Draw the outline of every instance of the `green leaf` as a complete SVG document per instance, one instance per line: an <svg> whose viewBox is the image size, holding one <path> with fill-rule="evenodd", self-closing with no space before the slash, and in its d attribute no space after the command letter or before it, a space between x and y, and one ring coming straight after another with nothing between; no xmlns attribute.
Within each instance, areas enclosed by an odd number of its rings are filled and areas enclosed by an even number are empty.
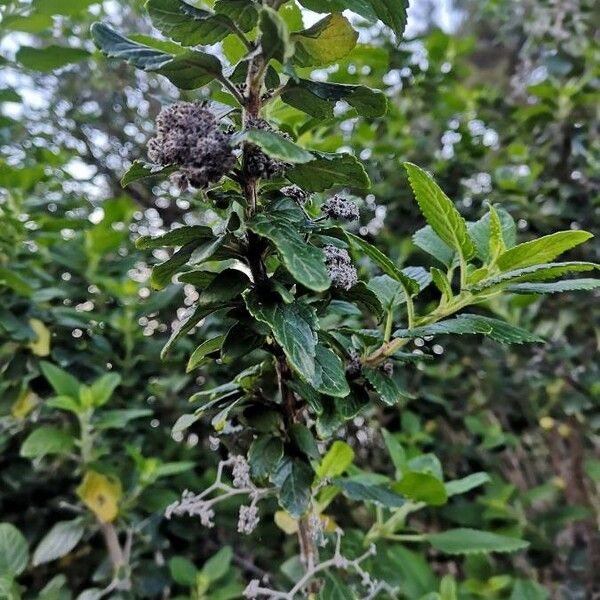
<svg viewBox="0 0 600 600"><path fill-rule="evenodd" d="M346 380L344 367L339 357L332 351L321 344L316 345L315 362L315 373L311 383L318 392L334 397L342 398L346 396L350 393L350 389Z"/></svg>
<svg viewBox="0 0 600 600"><path fill-rule="evenodd" d="M502 271L512 271L535 265L550 262L568 250L583 243L593 237L591 233L584 231L562 231L545 236L528 242L523 243L509 249L498 257L495 265Z"/></svg>
<svg viewBox="0 0 600 600"><path fill-rule="evenodd" d="M332 484L341 488L345 496L353 500L365 502L372 502L384 506L392 508L401 506L406 503L405 499L397 494L386 486L381 484L372 484L351 478L339 479L332 479Z"/></svg>
<svg viewBox="0 0 600 600"><path fill-rule="evenodd" d="M348 586L335 574L330 571L325 571L324 577L325 579L323 588L319 595L319 600L356 600L356 596Z"/></svg>
<svg viewBox="0 0 600 600"><path fill-rule="evenodd" d="M103 23L94 23L91 30L93 39L102 52L111 58L123 59L137 68L162 74L178 87L186 90L199 88L216 78L222 78L222 66L219 60L213 55L196 51L185 50L176 55L124 37Z"/></svg>
<svg viewBox="0 0 600 600"><path fill-rule="evenodd" d="M392 485L392 490L416 502L423 502L428 505L437 506L443 505L447 502L448 496L443 482L430 473L419 472L415 471L406 471L400 480Z"/></svg>
<svg viewBox="0 0 600 600"><path fill-rule="evenodd" d="M309 508L311 496L311 487L314 476L314 474L309 464L303 460L296 458L282 461L274 477L279 484L280 489L279 494L279 503L281 507L289 513L292 517L297 518L301 517Z"/></svg>
<svg viewBox="0 0 600 600"><path fill-rule="evenodd" d="M171 578L179 585L191 588L196 585L196 579L198 572L198 570L193 563L186 558L179 556L173 556L169 561L168 565Z"/></svg>
<svg viewBox="0 0 600 600"><path fill-rule="evenodd" d="M173 173L178 170L178 167L174 165L165 167L148 163L144 161L136 160L123 176L120 181L121 186L124 188L137 181L151 177L165 176Z"/></svg>
<svg viewBox="0 0 600 600"><path fill-rule="evenodd" d="M0 576L13 577L17 577L24 572L27 567L29 560L29 554L27 541L20 531L13 525L9 523L0 523Z"/></svg>
<svg viewBox="0 0 600 600"><path fill-rule="evenodd" d="M477 315L465 314L451 319L444 320L433 324L409 329L401 329L394 332L394 337L407 338L431 336L443 334L483 334L501 343L511 343L542 342L542 338L521 328L509 324L497 319Z"/></svg>
<svg viewBox="0 0 600 600"><path fill-rule="evenodd" d="M332 288L332 295L336 298L359 305L367 315L371 315L379 320L383 315L384 309L380 300L380 297L375 289L371 289L370 281L368 285L362 281L358 281L350 290L346 290L338 288Z"/></svg>
<svg viewBox="0 0 600 600"><path fill-rule="evenodd" d="M185 46L210 45L220 41L234 30L234 26L230 18L224 14L211 12L191 5L181 0L148 0L145 5L154 26L166 36L180 43Z"/></svg>
<svg viewBox="0 0 600 600"><path fill-rule="evenodd" d="M250 446L248 457L252 476L259 479L270 477L275 470L283 455L283 444L281 439L277 437L269 435L262 435L255 439Z"/></svg>
<svg viewBox="0 0 600 600"><path fill-rule="evenodd" d="M506 287L507 285L522 282L531 282L542 281L550 279L555 279L569 273L589 271L598 269L599 265L587 262L565 262L563 263L550 263L539 265L535 265L512 271L505 272L483 280L469 287L470 291L476 293L485 291L486 293L496 292Z"/></svg>
<svg viewBox="0 0 600 600"><path fill-rule="evenodd" d="M277 342L282 348L291 367L306 381L312 381L315 374L315 360L317 339L314 329L316 325L316 316L313 308L298 302L287 304L276 304L269 300L260 299L256 294L246 294L245 299L249 312L257 319L270 327Z"/></svg>
<svg viewBox="0 0 600 600"><path fill-rule="evenodd" d="M121 376L117 373L107 373L96 380L90 387L93 405L95 407L99 407L105 404L111 397L115 389L121 382Z"/></svg>
<svg viewBox="0 0 600 600"><path fill-rule="evenodd" d="M521 294L544 294L559 293L571 291L588 290L597 289L600 285L600 279L584 278L579 279L573 279L547 283L521 283L509 286L506 291Z"/></svg>
<svg viewBox="0 0 600 600"><path fill-rule="evenodd" d="M247 228L261 237L269 239L275 246L286 268L297 281L309 289L316 291L325 291L331 284L325 264L323 251L307 243L298 231L296 226L277 212L258 212L247 223Z"/></svg>
<svg viewBox="0 0 600 600"><path fill-rule="evenodd" d="M162 289L171 283L173 277L190 259L194 250L200 243L200 241L194 241L185 245L178 250L166 261L154 266L152 272L150 280L151 285L154 289L158 290Z"/></svg>
<svg viewBox="0 0 600 600"><path fill-rule="evenodd" d="M277 12L268 6L263 6L259 16L259 27L262 34L260 40L261 40L262 54L267 62L273 58L284 64L293 52L293 46L291 43L287 26L285 22Z"/></svg>
<svg viewBox="0 0 600 600"><path fill-rule="evenodd" d="M385 274L399 282L404 286L411 295L417 294L421 288L418 281L407 275L401 270L386 256L377 248L358 236L344 230L344 234L350 243L372 259L381 269Z"/></svg>
<svg viewBox="0 0 600 600"><path fill-rule="evenodd" d="M154 413L148 409L118 409L116 410L104 410L97 418L94 423L94 427L98 430L119 429L124 429L128 424L132 420L149 416Z"/></svg>
<svg viewBox="0 0 600 600"><path fill-rule="evenodd" d="M334 113L334 107L338 101L343 100L356 109L358 114L368 117L378 117L384 115L387 109L387 100L383 93L365 86L313 81L300 78L296 80L290 78L283 91L281 97L284 102L306 113L319 118L332 117Z"/></svg>
<svg viewBox="0 0 600 600"><path fill-rule="evenodd" d="M207 340L198 346L191 355L186 368L186 372L190 372L203 362L206 356L220 349L225 338L224 334L208 340Z"/></svg>
<svg viewBox="0 0 600 600"><path fill-rule="evenodd" d="M343 474L353 462L354 458L354 452L351 446L344 442L337 440L332 445L319 464L316 469L316 477L320 480L327 478L337 477Z"/></svg>
<svg viewBox="0 0 600 600"><path fill-rule="evenodd" d="M396 544L387 548L387 552L381 557L389 562L392 569L398 574L402 587L403 593L405 593L407 598L413 600L426 600L426 594L437 588L438 584L438 579L431 568L426 557L421 553L411 551L402 545Z"/></svg>
<svg viewBox="0 0 600 600"><path fill-rule="evenodd" d="M367 380L375 390L383 403L389 406L394 406L405 396L395 383L395 381L380 370L376 368L363 367L362 372Z"/></svg>
<svg viewBox="0 0 600 600"><path fill-rule="evenodd" d="M434 283L437 288L441 293L445 301L448 302L452 299L453 295L451 284L446 274L439 269L435 267L431 267L430 272Z"/></svg>
<svg viewBox="0 0 600 600"><path fill-rule="evenodd" d="M520 539L497 534L486 531L478 530L467 528L459 528L439 533L426 535L426 539L430 542L433 547L442 552L449 554L469 554L499 552L503 553L519 551L528 547L529 543Z"/></svg>
<svg viewBox="0 0 600 600"><path fill-rule="evenodd" d="M539 584L533 580L517 579L515 583L509 600L547 600L550 596L549 592Z"/></svg>
<svg viewBox="0 0 600 600"><path fill-rule="evenodd" d="M221 357L223 361L230 362L245 356L251 351L261 347L265 339L265 335L261 334L253 327L254 323L244 320L233 325L226 334L221 349Z"/></svg>
<svg viewBox="0 0 600 600"><path fill-rule="evenodd" d="M291 141L274 132L263 130L253 129L249 129L234 137L232 143L248 142L260 147L266 153L273 158L292 163L305 163L310 161L314 158L312 154Z"/></svg>
<svg viewBox="0 0 600 600"><path fill-rule="evenodd" d="M452 496L465 493L492 480L486 472L478 472L469 475L461 479L448 482L444 486L449 497Z"/></svg>
<svg viewBox="0 0 600 600"><path fill-rule="evenodd" d="M75 377L51 363L44 361L40 362L40 369L56 393L59 395L69 396L76 399L79 398L79 391L80 383Z"/></svg>
<svg viewBox="0 0 600 600"><path fill-rule="evenodd" d="M75 445L75 438L66 432L51 426L42 426L32 431L22 444L20 451L20 456L33 459L41 458L49 454L64 454L69 452Z"/></svg>
<svg viewBox="0 0 600 600"><path fill-rule="evenodd" d="M368 0L378 19L391 28L399 40L403 35L407 19L407 12L409 4L409 0Z"/></svg>
<svg viewBox="0 0 600 600"><path fill-rule="evenodd" d="M206 226L184 226L172 230L162 235L154 237L148 236L141 236L136 241L136 247L139 249L151 249L183 246L191 242L209 240L215 237L211 229Z"/></svg>
<svg viewBox="0 0 600 600"><path fill-rule="evenodd" d="M386 429L382 429L383 438L393 463L398 476L402 474L407 468L407 458L404 449L398 440L389 432Z"/></svg>
<svg viewBox="0 0 600 600"><path fill-rule="evenodd" d="M245 0L217 0L213 7L216 12L227 16L234 21L243 32L247 32L251 30L256 26L258 19L258 12L256 6L252 3Z"/></svg>
<svg viewBox="0 0 600 600"><path fill-rule="evenodd" d="M413 242L421 249L435 258L448 268L453 262L455 255L454 250L444 242L434 231L431 226L427 225L416 232L413 236Z"/></svg>
<svg viewBox="0 0 600 600"><path fill-rule="evenodd" d="M289 430L290 437L293 441L298 449L310 459L316 460L320 459L320 453L315 439L309 428L302 423L294 423Z"/></svg>
<svg viewBox="0 0 600 600"><path fill-rule="evenodd" d="M490 207L489 212L484 215L480 220L474 223L470 223L468 227L470 235L475 245L477 257L481 259L485 263L489 262L491 257L496 258L498 254L497 252L492 253L492 244L498 245L501 241L505 247L513 247L516 241L516 226L514 221L510 214L501 208Z"/></svg>
<svg viewBox="0 0 600 600"><path fill-rule="evenodd" d="M57 559L67 555L75 548L83 536L85 529L85 524L83 518L77 518L73 520L58 522L51 528L37 546L33 555L32 563L34 567Z"/></svg>
<svg viewBox="0 0 600 600"><path fill-rule="evenodd" d="M90 57L90 53L86 49L68 47L56 45L51 45L44 48L35 48L22 45L16 54L17 61L26 68L43 72L51 72L66 65L79 62Z"/></svg>
<svg viewBox="0 0 600 600"><path fill-rule="evenodd" d="M207 578L210 583L215 582L225 576L231 565L231 562L233 558L233 549L229 546L225 546L217 552L205 562L200 572Z"/></svg>
<svg viewBox="0 0 600 600"><path fill-rule="evenodd" d="M412 163L403 163L409 175L409 181L420 209L429 224L442 241L459 252L466 259L470 258L476 251L468 232L466 223L452 202L430 176L424 171Z"/></svg>
<svg viewBox="0 0 600 600"><path fill-rule="evenodd" d="M349 21L342 14L335 13L327 16L317 22L309 28L292 34L291 38L295 45L294 61L301 67L305 67L325 65L339 60L344 57L355 47L358 37L358 33L352 27Z"/></svg>
<svg viewBox="0 0 600 600"><path fill-rule="evenodd" d="M286 170L285 177L308 192L322 192L336 186L342 186L366 189L370 188L370 182L367 174L363 166L354 155L342 153L334 153L314 152L315 159L308 163L295 165L292 169Z"/></svg>

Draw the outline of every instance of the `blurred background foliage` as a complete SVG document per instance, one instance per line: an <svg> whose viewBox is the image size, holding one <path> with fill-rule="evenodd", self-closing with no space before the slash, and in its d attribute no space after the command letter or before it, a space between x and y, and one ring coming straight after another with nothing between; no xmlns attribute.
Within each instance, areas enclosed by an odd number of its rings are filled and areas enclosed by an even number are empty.
<svg viewBox="0 0 600 600"><path fill-rule="evenodd" d="M212 480L219 455L208 447L208 426L197 423L184 435L170 431L189 395L208 380L222 382L226 364L184 374L194 335L164 362L158 356L179 306L193 303L198 293L189 285L149 293L149 267L165 255L136 250L132 242L140 235L157 234L177 223L209 223L220 210L199 195L175 193L167 183L138 182L123 189L118 180L135 158L143 158L159 107L179 94L168 82L100 58L89 39L89 24L101 18L126 31L152 31L141 3L85 0L0 0L0 507L1 521L13 523L27 539L14 538L11 548L31 547L34 568L16 568L26 598L99 598L109 581L115 534L125 555L124 585L107 593L113 598L238 598L245 580L269 572L285 581L296 542L264 515L258 531L242 542L228 534L236 529L235 503L211 531L181 521L164 521L160 512L186 488L199 490ZM303 134L307 116L279 102L271 105L269 118L292 123L300 142L324 150L350 149L365 161L373 182L372 193L361 199L361 230L401 264L409 258L426 266L429 259L411 241L410 234L422 225L400 164L407 159L431 171L468 220L480 218L487 203L499 203L516 217L522 237L581 227L598 234L600 165L598 5L594 0L413 0L406 39L398 46L382 28L361 26L361 42L338 69L321 69L313 77L384 88L390 102L387 116L369 121L342 109L316 130ZM415 398L398 409L358 418L342 434L355 448L359 461L382 473L390 470L379 427L395 433L409 454L436 453L450 477L486 470L492 477L486 486L442 508L418 513L420 529L435 531L446 526L488 528L526 538L532 545L519 555L451 557L419 553L413 545L378 557L376 567L401 588L401 598L416 600L438 591L444 573L458 578L460 598L592 598L599 593L600 443L600 313L597 294L509 297L491 307L499 316L539 332L549 342L536 348L506 347L482 339L416 340L412 350L431 355L432 360L409 368L404 377ZM93 391L73 411L58 410L48 398L70 396L64 374L49 375L43 361L53 362ZM336 516L357 544L365 527L365 514L339 511ZM573 260L600 261L600 246L591 242L572 252ZM94 494L118 505L118 517L103 527L95 522L107 508ZM229 37L217 50L233 57L239 50ZM19 598L0 574L0 597ZM290 5L288 18L311 20ZM55 537L39 545L52 529Z"/></svg>

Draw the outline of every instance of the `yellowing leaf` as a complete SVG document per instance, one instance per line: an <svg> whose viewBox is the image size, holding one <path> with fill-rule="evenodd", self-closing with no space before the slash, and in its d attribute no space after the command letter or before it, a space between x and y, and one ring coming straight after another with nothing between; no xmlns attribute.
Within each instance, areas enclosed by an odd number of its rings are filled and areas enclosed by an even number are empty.
<svg viewBox="0 0 600 600"><path fill-rule="evenodd" d="M118 479L106 476L92 470L86 472L82 482L77 489L77 494L87 507L103 522L111 522L115 520L118 514L119 507L118 505L122 495L121 483Z"/></svg>
<svg viewBox="0 0 600 600"><path fill-rule="evenodd" d="M316 23L308 29L292 34L292 39L296 45L294 59L296 63L303 67L323 65L334 62L346 56L355 46L359 35L352 27L347 19L340 14L330 14Z"/></svg>
<svg viewBox="0 0 600 600"><path fill-rule="evenodd" d="M28 323L37 336L37 340L29 343L28 346L35 355L43 357L50 355L50 331L41 320L31 318Z"/></svg>
<svg viewBox="0 0 600 600"><path fill-rule="evenodd" d="M35 407L38 404L39 400L36 394L27 389L20 393L17 399L13 404L11 408L11 413L14 418L18 420L24 420L27 416Z"/></svg>
<svg viewBox="0 0 600 600"><path fill-rule="evenodd" d="M274 515L274 521L277 526L288 535L292 535L298 532L298 520L290 516L287 512L283 511L276 511Z"/></svg>

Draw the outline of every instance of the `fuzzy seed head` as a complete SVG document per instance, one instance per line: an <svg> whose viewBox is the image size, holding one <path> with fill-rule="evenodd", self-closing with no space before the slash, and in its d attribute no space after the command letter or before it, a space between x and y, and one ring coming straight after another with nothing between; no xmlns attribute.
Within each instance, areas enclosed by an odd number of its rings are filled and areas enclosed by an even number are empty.
<svg viewBox="0 0 600 600"><path fill-rule="evenodd" d="M337 194L326 200L321 207L323 213L330 218L343 219L350 221L359 220L359 210L357 205L352 201Z"/></svg>
<svg viewBox="0 0 600 600"><path fill-rule="evenodd" d="M347 251L332 245L328 245L323 248L325 255L325 262L328 273L332 281L333 286L346 290L351 289L357 283L358 279L356 268L352 264L351 259Z"/></svg>

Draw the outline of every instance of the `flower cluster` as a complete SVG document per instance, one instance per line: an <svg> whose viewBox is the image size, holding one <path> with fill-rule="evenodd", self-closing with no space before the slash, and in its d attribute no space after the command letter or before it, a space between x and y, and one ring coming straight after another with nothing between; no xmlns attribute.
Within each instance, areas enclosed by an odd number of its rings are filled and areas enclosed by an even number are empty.
<svg viewBox="0 0 600 600"><path fill-rule="evenodd" d="M337 194L325 201L321 207L323 214L330 218L344 219L351 221L358 220L360 216L358 206L352 201Z"/></svg>
<svg viewBox="0 0 600 600"><path fill-rule="evenodd" d="M284 187L280 190L283 195L290 198L294 201L301 206L306 204L310 198L310 194L298 186L296 185L290 185Z"/></svg>
<svg viewBox="0 0 600 600"><path fill-rule="evenodd" d="M258 509L254 503L250 505L242 505L239 510L238 524L237 528L238 532L247 535L251 534L256 528L260 520L258 514Z"/></svg>
<svg viewBox="0 0 600 600"><path fill-rule="evenodd" d="M252 177L266 179L271 179L283 175L288 165L287 163L270 157L261 150L258 146L250 145L246 157L246 163L245 167L248 174ZM246 123L246 129L257 129L267 131L273 131L273 129L264 119L258 118L251 118ZM286 134L279 132L282 136L288 138Z"/></svg>
<svg viewBox="0 0 600 600"><path fill-rule="evenodd" d="M210 184L216 182L233 168L235 159L230 143L230 136L219 129L217 121L213 114L198 103L177 102L162 109L156 120L156 136L148 141L148 157L154 163L165 166L176 165L180 167L171 179L183 190L189 187L204 188Z"/></svg>
<svg viewBox="0 0 600 600"><path fill-rule="evenodd" d="M325 255L325 262L329 276L334 286L346 290L350 289L358 282L357 272L355 268L352 264L351 259L347 251L332 245L328 245L323 248Z"/></svg>

